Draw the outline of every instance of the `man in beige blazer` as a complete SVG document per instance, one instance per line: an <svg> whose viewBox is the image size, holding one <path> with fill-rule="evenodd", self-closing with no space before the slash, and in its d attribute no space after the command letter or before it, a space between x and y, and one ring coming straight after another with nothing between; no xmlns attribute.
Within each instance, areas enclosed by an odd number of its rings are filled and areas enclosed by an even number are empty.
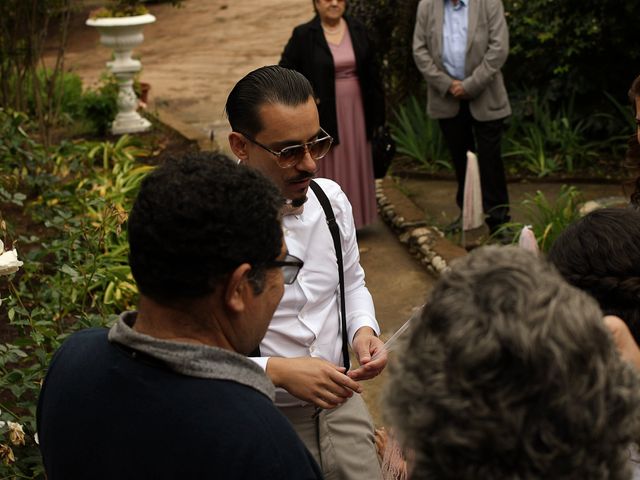
<svg viewBox="0 0 640 480"><path fill-rule="evenodd" d="M453 160L458 184L456 199L458 206L462 206L466 165L466 151L477 152L479 162L484 212L488 215L486 222L492 234L504 223L510 220L508 205L509 201L501 152L501 141L505 118L511 114L511 108L500 69L507 59L509 48L508 30L501 0L421 0L418 6L413 41L413 57L427 84L427 112L430 117L438 120ZM460 226L459 219L448 228L452 231Z"/></svg>

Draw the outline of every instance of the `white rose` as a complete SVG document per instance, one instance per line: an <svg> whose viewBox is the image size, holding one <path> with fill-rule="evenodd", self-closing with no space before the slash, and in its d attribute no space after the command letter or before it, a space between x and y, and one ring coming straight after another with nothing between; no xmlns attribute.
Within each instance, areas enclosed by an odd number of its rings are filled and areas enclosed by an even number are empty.
<svg viewBox="0 0 640 480"><path fill-rule="evenodd" d="M11 442L15 445L25 445L25 433L21 424L14 422L8 421L7 425L9 428L9 437Z"/></svg>
<svg viewBox="0 0 640 480"><path fill-rule="evenodd" d="M23 262L18 260L17 250L14 248L13 250L5 251L0 256L0 275L8 275L17 272L19 268L23 265Z"/></svg>

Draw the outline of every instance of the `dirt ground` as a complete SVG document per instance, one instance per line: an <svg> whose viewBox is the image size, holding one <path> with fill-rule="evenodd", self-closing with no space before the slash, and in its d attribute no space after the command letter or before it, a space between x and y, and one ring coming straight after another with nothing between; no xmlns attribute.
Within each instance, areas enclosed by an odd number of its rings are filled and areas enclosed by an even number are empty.
<svg viewBox="0 0 640 480"><path fill-rule="evenodd" d="M449 180L439 180L415 178L399 178L396 186L415 203L424 213L429 224L443 227L454 221L459 214L459 210L455 203L456 182ZM513 221L526 223L528 219L525 217L521 204L525 199L533 197L537 191L542 192L549 202L553 204L564 182L546 181L519 181L508 183L508 188L511 207L511 216ZM583 201L597 200L613 206L628 202L629 192L624 189L621 183L568 183L579 189ZM466 243L467 248L484 243L489 236L488 227L483 226L478 229L470 231L466 234ZM455 242L460 241L459 237L452 238Z"/></svg>

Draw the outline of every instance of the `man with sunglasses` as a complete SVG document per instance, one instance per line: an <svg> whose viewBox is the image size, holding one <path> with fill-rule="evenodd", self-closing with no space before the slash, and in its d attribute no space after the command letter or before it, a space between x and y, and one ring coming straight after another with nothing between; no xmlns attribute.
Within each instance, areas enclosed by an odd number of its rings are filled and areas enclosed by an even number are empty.
<svg viewBox="0 0 640 480"><path fill-rule="evenodd" d="M360 381L376 377L386 364L372 299L364 281L364 273L361 267L351 206L338 184L326 179L314 180L328 198L339 230L339 243L343 261L346 319L345 338L350 345L360 366L348 372L345 366L340 311L340 286L336 250L319 197L310 187L318 164L331 147L332 138L321 128L311 85L301 73L276 66L267 66L251 72L237 83L228 97L226 110L232 129L229 139L231 148L240 161L263 172L279 186L287 204L283 211L284 239L291 254L303 260L305 265L293 285L288 285L259 350L253 358L266 372L276 386L276 404L287 417L321 466L325 478L370 479L382 478L375 449L373 424L361 396L362 388Z"/></svg>
<svg viewBox="0 0 640 480"><path fill-rule="evenodd" d="M72 335L55 354L41 393L37 412L39 440L48 479L199 479L204 478L241 479L321 479L321 471L284 416L273 406L274 387L262 370L245 357L261 340L283 292L283 283L292 283L303 263L287 254L279 218L283 199L272 183L262 175L223 156L199 152L168 160L145 179L128 220L131 271L141 294L137 312L125 312L111 329L88 329Z"/></svg>

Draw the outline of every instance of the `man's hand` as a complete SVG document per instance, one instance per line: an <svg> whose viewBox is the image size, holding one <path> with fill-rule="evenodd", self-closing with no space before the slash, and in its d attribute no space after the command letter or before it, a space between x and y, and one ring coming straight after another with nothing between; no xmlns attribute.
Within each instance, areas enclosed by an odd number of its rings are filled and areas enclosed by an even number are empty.
<svg viewBox="0 0 640 480"><path fill-rule="evenodd" d="M628 327L623 320L616 316L609 315L604 317L604 323L611 333L619 353L622 358L632 364L635 368L640 370L640 350L638 346L630 332Z"/></svg>
<svg viewBox="0 0 640 480"><path fill-rule="evenodd" d="M354 392L361 393L362 387L354 380L344 374L345 368L336 366L326 360L310 357L285 358L279 357L271 357L267 364L266 373L275 385L284 389L297 398L312 403L318 407L325 409L335 408L351 397Z"/></svg>
<svg viewBox="0 0 640 480"><path fill-rule="evenodd" d="M468 98L468 96L463 86L462 81L458 80L453 80L450 87L449 88L449 93L451 93L455 98L459 100Z"/></svg>
<svg viewBox="0 0 640 480"><path fill-rule="evenodd" d="M352 346L356 356L361 366L354 370L349 371L346 375L355 380L367 380L375 377L385 368L387 361L387 354L384 350L384 343L376 336L374 331L369 327L361 327L356 333L354 337ZM375 360L370 360L375 354L379 354Z"/></svg>

